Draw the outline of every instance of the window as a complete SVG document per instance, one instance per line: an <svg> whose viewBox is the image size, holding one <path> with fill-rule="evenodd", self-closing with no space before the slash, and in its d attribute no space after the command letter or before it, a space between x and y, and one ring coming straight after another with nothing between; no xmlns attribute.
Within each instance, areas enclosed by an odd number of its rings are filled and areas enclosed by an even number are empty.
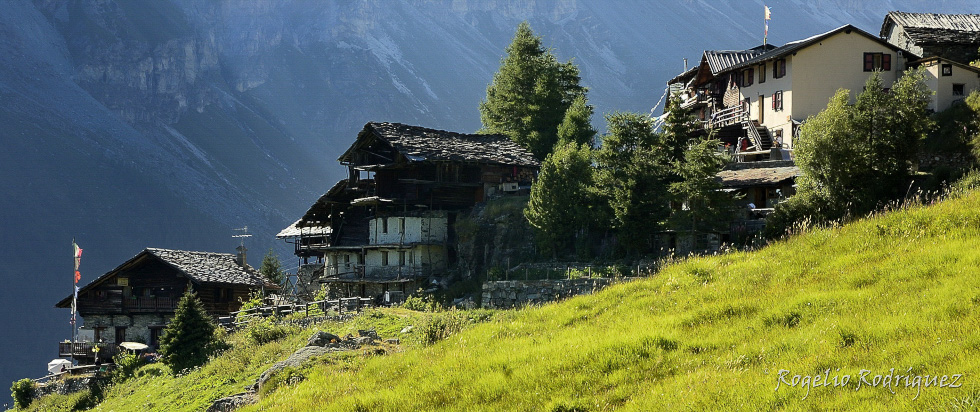
<svg viewBox="0 0 980 412"><path fill-rule="evenodd" d="M758 81L761 85L761 83L765 83L766 79L766 66L767 65L763 64L759 66L759 79Z"/></svg>
<svg viewBox="0 0 980 412"><path fill-rule="evenodd" d="M159 340L165 326L149 326L150 335L149 346L156 348L159 348L159 344L160 344Z"/></svg>
<svg viewBox="0 0 980 412"><path fill-rule="evenodd" d="M406 252L404 251L399 251L399 266L405 266L406 262Z"/></svg>
<svg viewBox="0 0 980 412"><path fill-rule="evenodd" d="M742 71L742 82L741 86L744 87L750 86L753 84L754 76L754 68L749 68Z"/></svg>
<svg viewBox="0 0 980 412"><path fill-rule="evenodd" d="M362 254L358 254L357 257L357 263L361 265L363 265L365 262L365 256Z"/></svg>
<svg viewBox="0 0 980 412"><path fill-rule="evenodd" d="M952 64L942 64L941 67L941 76L952 76Z"/></svg>
<svg viewBox="0 0 980 412"><path fill-rule="evenodd" d="M382 233L388 233L388 223L387 218L381 218L382 228Z"/></svg>
<svg viewBox="0 0 980 412"><path fill-rule="evenodd" d="M869 72L878 70L883 71L891 71L891 55L883 53L864 53L864 66L863 68L865 72Z"/></svg>
<svg viewBox="0 0 980 412"><path fill-rule="evenodd" d="M775 111L783 111L783 91L776 91L772 96L772 109Z"/></svg>
<svg viewBox="0 0 980 412"><path fill-rule="evenodd" d="M382 266L388 266L389 264L389 252L387 251L382 251Z"/></svg>
<svg viewBox="0 0 980 412"><path fill-rule="evenodd" d="M774 72L773 77L776 78L783 78L786 74L786 59L779 59L774 62L773 68Z"/></svg>
<svg viewBox="0 0 980 412"><path fill-rule="evenodd" d="M399 232L400 234L404 234L405 233L406 225L406 220L403 216L402 218L399 218Z"/></svg>
<svg viewBox="0 0 980 412"><path fill-rule="evenodd" d="M127 327L123 326L116 326L115 329L115 339L114 343L118 344L126 341L126 331Z"/></svg>
<svg viewBox="0 0 980 412"><path fill-rule="evenodd" d="M773 130L773 142L776 147L782 147L783 139L783 129Z"/></svg>
<svg viewBox="0 0 980 412"><path fill-rule="evenodd" d="M964 96L965 94L965 85L963 84L953 84L952 87L952 94L955 96Z"/></svg>

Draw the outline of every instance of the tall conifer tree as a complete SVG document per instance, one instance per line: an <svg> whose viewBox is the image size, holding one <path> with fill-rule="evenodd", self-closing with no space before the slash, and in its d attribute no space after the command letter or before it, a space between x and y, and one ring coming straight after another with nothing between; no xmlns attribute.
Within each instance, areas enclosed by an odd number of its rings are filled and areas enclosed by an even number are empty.
<svg viewBox="0 0 980 412"><path fill-rule="evenodd" d="M216 327L195 293L189 290L180 300L173 319L169 323L160 339L163 362L168 365L175 374L187 369L202 365L207 362L208 358L215 350L217 343L215 335Z"/></svg>
<svg viewBox="0 0 980 412"><path fill-rule="evenodd" d="M585 94L585 88L579 85L579 70L572 62L560 63L550 51L542 46L541 38L534 35L528 23L523 21L518 27L513 40L506 50L507 54L487 90L487 97L480 105L481 119L483 126L481 132L504 134L533 153L539 160L543 160L551 151L558 139L558 127L575 98Z"/></svg>

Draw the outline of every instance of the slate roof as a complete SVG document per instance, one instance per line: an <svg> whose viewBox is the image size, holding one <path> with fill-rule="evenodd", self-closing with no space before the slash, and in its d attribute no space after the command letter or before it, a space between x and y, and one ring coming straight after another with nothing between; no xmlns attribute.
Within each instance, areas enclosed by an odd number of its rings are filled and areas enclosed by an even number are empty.
<svg viewBox="0 0 980 412"><path fill-rule="evenodd" d="M328 226L299 226L303 219L301 218L279 232L276 236L277 239L294 238L303 235L309 236L328 235L332 233L332 228Z"/></svg>
<svg viewBox="0 0 980 412"><path fill-rule="evenodd" d="M741 188L757 186L768 186L775 185L790 179L794 179L800 175L800 169L795 166L785 166L783 167L755 168L736 170L723 170L716 175L719 179L724 187L731 188Z"/></svg>
<svg viewBox="0 0 980 412"><path fill-rule="evenodd" d="M931 31L947 31L980 34L980 14L945 14L923 13L913 13L897 11L892 11L887 14L881 29L880 36L885 37L890 24L889 20L904 27L907 33L911 36L927 34Z"/></svg>
<svg viewBox="0 0 980 412"><path fill-rule="evenodd" d="M848 24L827 32L804 39L788 43L782 46L730 67L729 70L737 70L771 60L781 58L797 51L808 47L832 36L842 32L849 33L855 33L866 37L896 51L901 51L901 49L894 45L889 43L882 39L852 25Z"/></svg>
<svg viewBox="0 0 980 412"><path fill-rule="evenodd" d="M248 265L242 266L237 264L235 254L173 250L154 248L147 248L129 260L91 282L80 289L80 293L88 290L98 285L117 274L121 270L128 269L147 259L156 258L171 266L194 283L201 284L215 284L238 285L278 289L278 287L270 282L256 270ZM56 307L69 307L72 295L57 303Z"/></svg>
<svg viewBox="0 0 980 412"><path fill-rule="evenodd" d="M268 282L255 269L247 265L243 267L236 262L236 255L225 253L201 252L148 248L144 251L157 257L175 267L189 278L197 283L211 283L234 284L253 286L261 286Z"/></svg>
<svg viewBox="0 0 980 412"><path fill-rule="evenodd" d="M382 123L372 122L365 125L356 142L338 160L345 162L349 161L349 155L358 148L363 136L369 133L387 142L410 162L437 161L467 162L535 167L540 167L540 164L529 151L523 148L506 136L489 134L466 134L395 123Z"/></svg>
<svg viewBox="0 0 980 412"><path fill-rule="evenodd" d="M751 49L739 51L704 51L704 58L707 62L712 74L716 75L734 66L764 54L769 51L776 49L776 47L768 44Z"/></svg>

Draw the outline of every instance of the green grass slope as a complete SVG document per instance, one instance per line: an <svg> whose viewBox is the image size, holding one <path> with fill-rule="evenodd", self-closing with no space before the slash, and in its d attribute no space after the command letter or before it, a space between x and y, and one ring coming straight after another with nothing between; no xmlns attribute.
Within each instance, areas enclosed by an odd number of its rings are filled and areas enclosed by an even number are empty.
<svg viewBox="0 0 980 412"><path fill-rule="evenodd" d="M756 252L691 259L671 266L653 278L609 288L601 293L498 317L434 345L386 357L376 357L317 368L300 384L279 389L248 410L597 410L620 408L636 410L675 409L809 409L820 408L923 409L978 408L980 397L980 194L975 193L930 207L917 207L868 219L844 227L816 230ZM792 375L823 375L812 388L777 386L779 370L788 370L785 379L792 384ZM911 379L892 377L887 387L884 374L913 375ZM932 380L935 375L948 376L942 388ZM875 387L861 382L861 370L871 370L864 379ZM951 389L953 374L963 374ZM832 386L822 386L825 373ZM848 386L838 384L850 374Z"/></svg>
<svg viewBox="0 0 980 412"><path fill-rule="evenodd" d="M942 409L978 409L980 398L980 192L927 207L914 207L834 228L814 230L758 251L689 259L670 266L652 278L611 287L599 293L539 307L504 312L429 346L411 343L420 338L403 336L403 349L330 355L290 375L303 377L263 393L259 403L241 410L623 410ZM310 331L302 331L276 342L259 346L233 342L235 347L199 370L180 377L151 373L156 364L138 372L139 377L109 389L107 399L96 410L200 410L217 398L242 391L265 368L304 344ZM398 309L372 312L348 324L320 326L341 333L375 326L383 338L396 336L409 323L423 330L430 315Z"/></svg>

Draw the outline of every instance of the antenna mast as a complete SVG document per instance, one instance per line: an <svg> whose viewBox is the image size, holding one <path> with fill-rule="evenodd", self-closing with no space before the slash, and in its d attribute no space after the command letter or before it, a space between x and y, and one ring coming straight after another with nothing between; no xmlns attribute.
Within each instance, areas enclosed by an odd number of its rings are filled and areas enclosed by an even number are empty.
<svg viewBox="0 0 980 412"><path fill-rule="evenodd" d="M244 242L245 238L251 237L252 235L248 233L248 228L249 227L245 226L241 228L232 229L234 230L243 232L241 233L243 234L238 234L231 236L234 238L240 238L241 240L240 246L244 247Z"/></svg>

